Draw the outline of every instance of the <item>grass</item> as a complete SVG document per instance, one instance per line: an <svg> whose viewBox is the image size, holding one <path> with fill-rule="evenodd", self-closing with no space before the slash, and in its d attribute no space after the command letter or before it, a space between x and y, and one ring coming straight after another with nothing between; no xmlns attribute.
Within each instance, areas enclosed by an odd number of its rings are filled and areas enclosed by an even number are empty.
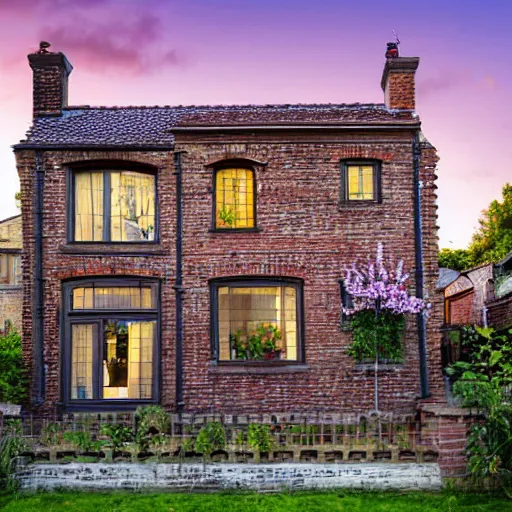
<svg viewBox="0 0 512 512"><path fill-rule="evenodd" d="M229 494L225 493L207 494L137 494L125 492L99 493L41 493L29 495L7 496L0 496L0 510L7 512L137 512L246 512L250 511L267 512L328 512L332 511L349 512L423 512L432 511L455 512L503 512L512 511L512 501L485 494L458 494L447 492L437 494L421 493L360 493L337 491L339 492L324 492L265 494Z"/></svg>

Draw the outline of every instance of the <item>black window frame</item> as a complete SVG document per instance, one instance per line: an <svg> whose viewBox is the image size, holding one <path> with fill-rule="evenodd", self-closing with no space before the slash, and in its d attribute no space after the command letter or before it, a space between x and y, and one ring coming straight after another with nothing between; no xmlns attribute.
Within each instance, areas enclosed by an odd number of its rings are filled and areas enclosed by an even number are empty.
<svg viewBox="0 0 512 512"><path fill-rule="evenodd" d="M299 278L284 277L244 276L233 276L229 277L216 278L209 281L210 289L210 328L211 356L212 360L216 365L235 366L281 366L302 365L306 364L305 335L304 306L304 281ZM218 289L222 287L232 287L270 287L274 286L285 287L294 287L296 291L297 352L297 360L219 360L219 333L218 310Z"/></svg>
<svg viewBox="0 0 512 512"><path fill-rule="evenodd" d="M160 220L159 215L158 178L158 169L150 165L131 162L101 161L75 163L68 167L67 178L67 186L66 195L68 199L67 224L67 231L66 236L68 244L119 244L124 246L135 245L154 245L159 243L159 228ZM104 239L111 236L111 209L110 176L111 172L121 172L124 171L153 175L155 179L155 215L154 240L140 240L124 241ZM76 181L75 177L77 172L103 172L103 240L97 240L79 241L75 240L75 228L76 224L75 213L75 199Z"/></svg>
<svg viewBox="0 0 512 512"><path fill-rule="evenodd" d="M378 204L382 203L381 177L382 169L382 161L375 159L350 159L341 161L340 180L340 203L345 204ZM348 166L372 166L373 170L373 185L374 195L373 199L350 199L349 196L348 171Z"/></svg>
<svg viewBox="0 0 512 512"><path fill-rule="evenodd" d="M156 404L160 403L161 371L161 319L160 280L151 278L146 278L138 277L102 277L78 279L64 282L62 286L63 299L61 341L61 357L60 361L61 373L61 400L66 410L89 410L93 409L124 410L132 410L139 406ZM102 332L103 321L108 320L156 321L152 368L153 378L151 399L115 399L97 398L101 396L102 380ZM113 287L154 286L154 293L155 307L151 309L116 309L112 308L98 309L72 309L73 289L83 287ZM71 329L72 324L97 324L99 331L93 345L93 399L71 399L71 359L72 355L71 344Z"/></svg>
<svg viewBox="0 0 512 512"><path fill-rule="evenodd" d="M23 283L22 266L22 250L18 249L0 248L0 255L7 255L8 266L7 268L8 276L9 279L10 275L11 269L12 271L13 282L4 284L0 283L0 289L6 290L7 289L16 289L21 288ZM16 283L16 275L14 267L9 267L11 259L9 257L14 259L19 257L19 267L21 272L19 276L19 281L21 282Z"/></svg>
<svg viewBox="0 0 512 512"><path fill-rule="evenodd" d="M347 315L343 310L343 308L351 309L353 306L352 296L347 292L345 284L345 279L339 279L338 284L339 282L340 295L341 311L341 315L340 324L342 328L347 328L350 324L350 315Z"/></svg>
<svg viewBox="0 0 512 512"><path fill-rule="evenodd" d="M259 232L257 214L257 187L256 166L250 162L242 159L237 159L233 160L225 160L216 164L209 166L212 171L212 206L211 225L210 232L224 233L251 232ZM253 190L253 212L254 226L245 228L221 228L217 227L216 203L217 193L217 189L216 185L217 179L217 173L224 170L236 168L248 170L252 172Z"/></svg>

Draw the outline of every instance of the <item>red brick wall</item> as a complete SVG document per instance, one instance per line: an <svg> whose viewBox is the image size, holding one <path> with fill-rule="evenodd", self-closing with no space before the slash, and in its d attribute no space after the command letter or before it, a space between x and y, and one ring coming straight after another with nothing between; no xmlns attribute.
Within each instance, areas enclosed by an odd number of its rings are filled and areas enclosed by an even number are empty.
<svg viewBox="0 0 512 512"><path fill-rule="evenodd" d="M455 325L467 325L472 323L474 303L474 293L472 290L470 293L464 294L457 298L453 298L449 299L450 305L450 324Z"/></svg>
<svg viewBox="0 0 512 512"><path fill-rule="evenodd" d="M508 328L506 327L512 326L512 294L508 294L507 296L491 301L486 304L487 312L488 324L497 329Z"/></svg>
<svg viewBox="0 0 512 512"><path fill-rule="evenodd" d="M357 366L346 354L351 334L339 331L340 307L338 282L344 266L375 253L377 241L383 241L386 253L405 258L406 268L414 269L412 133L346 134L334 133L328 135L304 134L229 136L225 134L203 138L180 138L176 149L188 151L183 159L184 223L183 265L184 305L184 399L186 411L224 410L249 411L304 410L343 411L366 410L373 408L373 373ZM162 404L171 410L175 405L175 311L173 286L175 273L175 184L171 152L45 152L44 248L45 322L46 406L51 409L60 399L59 347L62 280L85 275L145 275L162 279ZM306 369L281 373L225 373L210 363L210 305L208 278L241 275L289 276L304 279ZM146 255L137 255L137 249L112 245L66 245L66 163L93 159L110 159L135 161L157 165L160 206L160 245L141 248ZM267 166L257 171L259 233L210 233L212 205L212 173L205 165L217 160L236 157L268 162ZM437 253L435 191L436 150L425 143L422 162L425 280L428 297L433 306L427 324L427 344L432 400L443 401L443 395L438 329L442 318L442 296L434 290L437 277ZM382 370L380 398L382 409L414 408L419 394L418 343L415 318L407 320L405 363ZM382 159L382 204L339 206L340 159L356 157ZM31 202L24 200L24 308L23 339L25 355L29 364L32 357L32 324L33 214ZM19 151L17 157L23 197L33 196L34 154L30 151ZM103 254L104 249L124 254Z"/></svg>

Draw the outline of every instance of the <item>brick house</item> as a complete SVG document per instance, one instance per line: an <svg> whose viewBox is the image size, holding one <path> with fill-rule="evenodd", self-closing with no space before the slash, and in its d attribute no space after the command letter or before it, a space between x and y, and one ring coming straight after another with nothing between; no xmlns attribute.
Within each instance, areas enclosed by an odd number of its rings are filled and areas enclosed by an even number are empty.
<svg viewBox="0 0 512 512"><path fill-rule="evenodd" d="M4 331L8 328L10 322L16 329L20 330L22 325L22 318L21 314L23 299L21 276L22 230L22 222L21 215L17 215L0 221L0 331Z"/></svg>
<svg viewBox="0 0 512 512"><path fill-rule="evenodd" d="M416 277L416 292L427 296L433 307L429 316L407 318L403 363L381 366L381 409L415 409L420 400L444 401L438 334L443 315L442 294L437 292L436 149L422 136L420 119L415 112L415 76L419 58L386 59L381 83L385 96L385 104L150 107L74 107L67 104L68 77L72 68L64 55L43 50L28 56L33 73L33 125L25 139L14 147L23 198L23 219L24 259L23 348L32 375L31 404L44 410L126 410L141 404L159 403L168 409L193 412L358 411L373 407L373 372L345 354L352 335L340 327L341 307L340 281L344 267L375 252L377 241L383 241L386 252L401 258ZM260 337L248 348L248 339L260 332ZM263 352L261 338L266 336L269 343Z"/></svg>

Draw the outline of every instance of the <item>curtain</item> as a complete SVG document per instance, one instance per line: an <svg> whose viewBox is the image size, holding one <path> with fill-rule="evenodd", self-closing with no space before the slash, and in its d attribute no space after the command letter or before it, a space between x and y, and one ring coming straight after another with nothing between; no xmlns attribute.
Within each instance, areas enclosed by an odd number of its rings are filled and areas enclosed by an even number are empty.
<svg viewBox="0 0 512 512"><path fill-rule="evenodd" d="M103 241L103 236L103 172L79 172L75 174L75 241Z"/></svg>
<svg viewBox="0 0 512 512"><path fill-rule="evenodd" d="M153 321L130 323L128 328L129 336L128 384L128 398L135 399L150 399L152 395L153 369L153 351L156 323Z"/></svg>
<svg viewBox="0 0 512 512"><path fill-rule="evenodd" d="M93 344L96 333L97 326L93 324L72 324L72 345L71 396L72 399L92 399L92 378L93 356Z"/></svg>

